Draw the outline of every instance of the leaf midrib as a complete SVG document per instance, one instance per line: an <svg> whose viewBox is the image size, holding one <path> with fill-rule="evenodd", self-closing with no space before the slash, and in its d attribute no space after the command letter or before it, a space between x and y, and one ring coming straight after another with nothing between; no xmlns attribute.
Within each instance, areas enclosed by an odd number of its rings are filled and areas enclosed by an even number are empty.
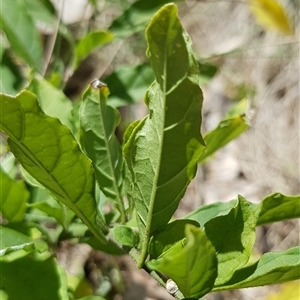
<svg viewBox="0 0 300 300"><path fill-rule="evenodd" d="M100 236L97 231L89 220L76 206L68 194L61 186L54 176L41 164L39 160L37 160L30 150L20 141L16 138L12 132L2 123L2 127L12 141L25 155L29 160L45 173L45 174L50 180L50 181L54 182L57 187L58 191L62 194L61 195L55 191L54 192L58 196L62 197L61 201L67 206L75 212L85 223L90 229L99 239L103 241L103 237ZM76 200L77 201L81 199L82 193L81 194ZM53 191L52 189L48 187L49 190L53 192ZM46 187L48 186L47 185L43 183L42 184ZM23 110L23 114L27 114L24 112ZM24 128L24 124L23 123L23 128ZM24 133L24 129L22 130ZM22 136L24 135L22 132Z"/></svg>

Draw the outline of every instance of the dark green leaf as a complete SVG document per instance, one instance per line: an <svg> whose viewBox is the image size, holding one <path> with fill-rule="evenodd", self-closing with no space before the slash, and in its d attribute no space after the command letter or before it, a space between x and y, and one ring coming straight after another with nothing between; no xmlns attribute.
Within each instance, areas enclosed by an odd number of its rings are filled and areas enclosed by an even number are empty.
<svg viewBox="0 0 300 300"><path fill-rule="evenodd" d="M300 218L300 195L290 196L284 195L280 193L275 193L266 197L262 201L257 207L255 211L257 220L257 226L269 223L276 222L288 219L296 218Z"/></svg>
<svg viewBox="0 0 300 300"><path fill-rule="evenodd" d="M20 70L19 66L14 62L12 58L4 48L3 49L1 44L0 48L3 52L0 57L1 57L0 72L1 76L0 87L0 92L3 93L14 95L18 93L20 88L23 81L23 77Z"/></svg>
<svg viewBox="0 0 300 300"><path fill-rule="evenodd" d="M24 2L19 0L14 1L8 0L2 0L1 5L0 16L1 20L0 24L6 35L9 41L11 46L17 55L24 59L29 65L38 71L41 71L42 67L42 47L40 38L39 33L34 23L29 14L26 6Z"/></svg>
<svg viewBox="0 0 300 300"><path fill-rule="evenodd" d="M200 206L200 207L183 217L183 219L195 220L199 223L201 227L210 220L218 216L220 216L227 215L232 208L236 205L236 200L233 200L229 202L217 202L212 204Z"/></svg>
<svg viewBox="0 0 300 300"><path fill-rule="evenodd" d="M15 181L12 179L0 168L0 181L1 185L0 196L0 210L4 218L11 222L19 222L23 220L25 214L26 208L26 204L29 198L29 192L26 187L24 181Z"/></svg>
<svg viewBox="0 0 300 300"><path fill-rule="evenodd" d="M135 103L143 99L145 94L145 91L154 80L154 75L152 70L149 64L143 64L135 66L128 66L118 69L104 79L109 87L111 94L108 99L108 103L116 107Z"/></svg>
<svg viewBox="0 0 300 300"><path fill-rule="evenodd" d="M185 297L200 297L206 294L212 289L217 273L217 260L214 248L206 236L204 231L188 223L185 230L186 238L186 244L182 243L181 248L175 245L177 251L172 251L171 247L167 252L162 254L161 257L156 260L151 260L146 263L149 268L165 274L175 282Z"/></svg>
<svg viewBox="0 0 300 300"><path fill-rule="evenodd" d="M23 299L29 300L33 299L54 300L65 300L69 299L67 291L67 280L64 271L56 264L56 260L52 257L42 260L37 259L29 255L12 261L0 261L1 276L0 279L0 289L3 289L8 295L10 300L18 300Z"/></svg>
<svg viewBox="0 0 300 300"><path fill-rule="evenodd" d="M216 285L219 285L229 280L232 276L235 270L244 266L248 262L255 240L255 218L254 213L250 205L243 197L239 196L238 198L238 202L226 216L219 216L209 221L205 224L205 231L208 238L209 238L217 253L218 263L218 276L216 280Z"/></svg>
<svg viewBox="0 0 300 300"><path fill-rule="evenodd" d="M155 15L146 31L148 43L148 54L156 76L156 81L149 89L146 95L146 103L149 108L149 115L129 129L131 133L124 147L124 153L133 178L132 198L135 202L143 244L143 249L140 264L144 261L147 251L149 238L155 230L167 224L177 207L189 183L195 175L198 159L204 148L204 143L200 133L202 100L202 93L198 83L198 65L191 52L191 46L187 35L180 23L177 14L177 9L175 5L171 4L165 6Z"/></svg>
<svg viewBox="0 0 300 300"><path fill-rule="evenodd" d="M82 143L84 146L86 152L92 160L96 175L96 179L102 192L111 200L115 203L121 214L122 222L125 223L126 219L126 215L123 201L122 188L124 181L124 162L120 145L115 133L116 128L120 121L120 115L118 111L110 106L106 105L106 101L109 90L105 87L95 89L90 86L84 95L80 110L80 120L82 132Z"/></svg>
<svg viewBox="0 0 300 300"><path fill-rule="evenodd" d="M96 204L94 198L94 175L90 161L87 158L80 150L76 141L68 128L62 125L57 119L49 117L42 112L34 95L28 91L24 91L15 97L11 97L6 95L1 95L1 125L0 129L9 136L8 143L11 150L25 169L50 191L54 197L63 203L76 213L97 237L104 243L106 242L105 236L99 229L96 222Z"/></svg>
<svg viewBox="0 0 300 300"><path fill-rule="evenodd" d="M79 63L86 57L99 47L104 45L108 43L113 40L113 34L109 32L105 31L97 31L91 32L91 31L87 33L88 34L81 39L80 39L76 46L75 51L75 67L78 67Z"/></svg>
<svg viewBox="0 0 300 300"><path fill-rule="evenodd" d="M214 291L229 289L237 289L251 287L274 284L275 283L277 284L298 279L300 279L300 247L295 247L289 249L285 251L277 252L270 252L265 254L254 264L243 268L236 271L232 277L229 281L220 285L216 285L213 290Z"/></svg>

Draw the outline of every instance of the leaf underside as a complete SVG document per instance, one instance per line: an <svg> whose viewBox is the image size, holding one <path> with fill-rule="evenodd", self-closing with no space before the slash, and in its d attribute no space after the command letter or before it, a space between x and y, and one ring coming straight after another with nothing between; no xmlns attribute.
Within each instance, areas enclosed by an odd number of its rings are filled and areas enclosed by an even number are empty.
<svg viewBox="0 0 300 300"><path fill-rule="evenodd" d="M53 196L74 211L98 238L104 243L106 243L105 235L98 228L96 222L96 206L94 198L94 174L89 159L81 152L75 139L68 128L62 125L58 119L49 117L42 112L34 95L27 91L23 91L15 97L11 97L7 95L1 95L1 130L9 136L8 143L10 150L14 154L26 171L42 184L45 188L49 189Z"/></svg>
<svg viewBox="0 0 300 300"><path fill-rule="evenodd" d="M198 83L198 65L192 54L189 39L178 19L176 6L171 4L165 6L155 15L146 31L146 35L148 42L148 49L147 53L155 73L156 80L148 90L145 101L149 109L149 115L129 129L130 133L125 141L124 154L133 178L132 198L134 199L137 212L139 229L144 243L143 247L145 255L150 235L159 228L168 223L184 194L189 183L195 175L198 158L204 149L204 143L200 133L202 100L202 93Z"/></svg>

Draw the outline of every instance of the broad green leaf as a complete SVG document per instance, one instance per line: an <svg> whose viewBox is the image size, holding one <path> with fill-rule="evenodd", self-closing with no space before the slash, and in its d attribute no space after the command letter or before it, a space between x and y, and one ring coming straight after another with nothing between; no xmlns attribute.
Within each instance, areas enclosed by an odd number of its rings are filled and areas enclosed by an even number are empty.
<svg viewBox="0 0 300 300"><path fill-rule="evenodd" d="M43 251L47 249L46 245L43 241L39 240L34 240L28 236L22 233L7 227L1 226L0 227L0 256L2 256L6 254L14 251L23 250L30 252L36 250Z"/></svg>
<svg viewBox="0 0 300 300"><path fill-rule="evenodd" d="M115 133L116 128L120 122L120 115L117 110L106 104L107 97L109 92L106 86L94 89L91 85L84 94L80 110L80 120L82 132L82 143L88 156L92 159L97 181L101 190L109 199L115 203L121 214L121 219L124 224L126 221L126 215L123 201L122 186L124 183L124 162L120 145Z"/></svg>
<svg viewBox="0 0 300 300"><path fill-rule="evenodd" d="M274 284L275 283L277 284L298 279L300 279L300 247L294 247L285 251L277 252L270 252L265 254L254 264L243 268L236 271L232 277L229 281L220 285L216 284L213 290L214 291L229 289L236 289L266 285Z"/></svg>
<svg viewBox="0 0 300 300"><path fill-rule="evenodd" d="M186 238L185 229L186 225L189 224L196 226L194 227L199 227L199 224L197 222L190 220L176 220L170 223L169 223L161 229L154 234L151 239L149 245L149 253L151 259L156 259L166 254L167 252L168 257L171 253L174 254L181 251L186 242Z"/></svg>
<svg viewBox="0 0 300 300"><path fill-rule="evenodd" d="M204 231L188 223L185 230L186 238L186 243L182 245L181 250L175 245L177 249L173 252L171 248L157 260L151 260L146 263L147 267L165 274L175 282L185 297L200 297L206 294L212 289L217 273L217 260L214 248L206 236Z"/></svg>
<svg viewBox="0 0 300 300"><path fill-rule="evenodd" d="M109 29L117 35L117 36L124 37L134 34L143 30L159 7L170 1L163 0L153 0L149 1L139 0L132 4L129 8L125 10L121 16L114 20L112 24ZM176 0L172 1L176 3Z"/></svg>
<svg viewBox="0 0 300 300"><path fill-rule="evenodd" d="M266 197L262 201L257 207L255 211L257 220L257 226L269 223L276 222L288 219L299 218L300 216L300 195L290 196L279 193L275 193Z"/></svg>
<svg viewBox="0 0 300 300"><path fill-rule="evenodd" d="M108 103L113 106L122 106L135 103L143 99L145 94L145 91L154 80L154 75L152 70L149 64L144 63L136 66L127 66L116 70L111 74L107 77L104 80L109 87L111 94L108 99Z"/></svg>
<svg viewBox="0 0 300 300"><path fill-rule="evenodd" d="M202 100L202 93L198 83L198 65L192 54L189 39L178 18L176 5L170 4L163 7L153 18L146 32L148 43L147 53L155 73L156 80L147 92L145 101L149 109L149 115L129 129L131 133L124 146L124 154L133 177L132 194L136 209L139 222L139 229L142 236L143 248L141 259L139 266L143 263L146 255L149 238L154 231L168 223L183 196L188 185L195 175L198 159L204 148L204 143L200 133Z"/></svg>
<svg viewBox="0 0 300 300"><path fill-rule="evenodd" d="M214 218L220 216L227 215L234 206L236 206L237 200L233 200L229 202L217 202L212 204L200 206L200 207L184 216L183 219L195 220L199 223L201 227L203 227L205 223Z"/></svg>
<svg viewBox="0 0 300 300"><path fill-rule="evenodd" d="M203 162L210 156L218 150L247 130L249 127L244 117L245 116L235 116L237 117L227 118L221 121L216 128L209 132L210 133L205 134L204 139L206 146L201 156L200 155L199 163Z"/></svg>
<svg viewBox="0 0 300 300"><path fill-rule="evenodd" d="M112 33L105 31L95 31L91 32L92 31L88 32L86 36L79 40L76 46L75 51L75 67L78 67L79 63L90 54L99 47L104 45L108 43L113 40L114 37Z"/></svg>
<svg viewBox="0 0 300 300"><path fill-rule="evenodd" d="M123 246L131 247L131 248L135 247L138 243L138 236L136 232L130 227L122 225L118 225L120 226L115 226L112 230L112 234L115 240Z"/></svg>
<svg viewBox="0 0 300 300"><path fill-rule="evenodd" d="M56 300L68 300L69 298L67 290L67 284L64 272L61 267L56 264L56 260L52 257L42 260L29 255L12 261L0 261L1 276L0 279L0 289L3 289L8 295L10 300L31 299Z"/></svg>
<svg viewBox="0 0 300 300"><path fill-rule="evenodd" d="M35 77L31 81L26 88L28 90L35 94L39 102L41 109L49 116L58 118L62 124L66 125L74 134L75 128L72 113L73 106L71 100L60 90L56 88L44 79Z"/></svg>
<svg viewBox="0 0 300 300"><path fill-rule="evenodd" d="M294 33L289 19L284 9L281 5L277 0L249 0L249 7L255 18L258 23L268 30L274 30L280 33L288 34L292 34Z"/></svg>
<svg viewBox="0 0 300 300"><path fill-rule="evenodd" d="M248 262L255 240L255 218L254 213L250 205L243 197L239 196L237 204L233 207L227 215L217 217L208 221L205 225L205 231L208 238L209 238L217 253L218 263L218 276L215 284L219 285L229 280L232 276L235 270L244 266Z"/></svg>
<svg viewBox="0 0 300 300"><path fill-rule="evenodd" d="M1 186L0 195L0 210L4 218L11 222L19 222L23 220L26 210L26 204L29 198L30 194L25 185L24 181L16 181L12 179L0 168L0 182Z"/></svg>
<svg viewBox="0 0 300 300"><path fill-rule="evenodd" d="M32 67L38 71L41 71L42 67L42 47L40 38L39 33L28 11L24 1L20 0L10 1L12 0L1 0L0 20L1 19L0 25L5 33L9 41L12 48L15 52L18 55L22 58Z"/></svg>
<svg viewBox="0 0 300 300"><path fill-rule="evenodd" d="M11 97L6 95L1 95L0 102L1 112L0 129L8 135L8 144L11 150L24 168L51 192L53 196L75 212L78 217L85 223L99 240L104 243L106 242L105 236L99 229L96 222L96 204L94 198L94 174L90 162L85 155L81 152L75 139L68 128L62 125L59 121L44 114L38 105L36 97L28 91L24 91L15 97Z"/></svg>

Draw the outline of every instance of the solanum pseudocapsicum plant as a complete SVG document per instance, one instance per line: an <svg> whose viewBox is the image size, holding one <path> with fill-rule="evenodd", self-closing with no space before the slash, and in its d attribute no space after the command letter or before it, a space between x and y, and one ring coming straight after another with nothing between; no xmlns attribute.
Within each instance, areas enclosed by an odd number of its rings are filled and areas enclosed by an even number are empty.
<svg viewBox="0 0 300 300"><path fill-rule="evenodd" d="M189 184L196 174L197 165L223 145L232 119L224 120L226 126L220 126L203 137L200 132L203 95L198 83L198 64L192 53L190 39L179 21L175 4L168 4L161 8L152 19L146 31L148 46L147 55L151 63L156 79L146 92L145 101L149 112L146 117L133 123L127 128L122 147L115 135L115 130L120 121L120 112L107 104L108 87L99 80L94 80L84 94L80 110L80 142L76 140L69 128L63 125L64 121L47 115L42 111L35 95L26 90L14 97L1 94L1 129L8 137L8 146L23 168L25 179L32 183L34 177L37 184L47 189L61 206L50 203L36 203L31 205L54 217L67 232L71 224L80 219L87 229L82 240L98 249L115 254L129 253L136 262L138 267L146 270L178 299L198 299L209 292L279 283L300 278L299 246L281 252L265 253L255 264L248 263L255 240L255 227L263 224L300 217L300 196L288 196L276 193L264 198L259 205L251 204L241 196L227 203L216 203L200 207L179 220L171 220ZM40 239L36 240L2 224L1 267L9 273L9 265L14 263L4 258L10 253L22 249L26 252L46 251L47 245ZM4 218L9 221L27 222L24 218L28 196L26 188L18 183L17 196L12 198L10 192L15 183L3 173L4 186L0 207ZM14 293L8 275L2 279L0 288L9 295ZM51 287L59 291L50 299L69 299L64 285ZM107 201L115 206L109 216L101 209ZM49 255L43 262L41 268L55 263ZM13 209L17 197L21 203L21 212ZM173 284L171 291L165 283ZM136 214L136 227L132 219ZM248 126L243 123L242 132ZM33 270L38 268L33 263Z"/></svg>

